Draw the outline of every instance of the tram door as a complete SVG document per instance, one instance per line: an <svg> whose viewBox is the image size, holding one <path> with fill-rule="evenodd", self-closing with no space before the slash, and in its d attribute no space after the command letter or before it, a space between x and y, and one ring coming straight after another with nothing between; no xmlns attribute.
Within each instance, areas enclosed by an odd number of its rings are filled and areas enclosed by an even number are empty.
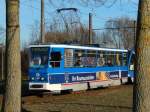
<svg viewBox="0 0 150 112"><path fill-rule="evenodd" d="M50 52L50 66L53 68L59 68L63 66L63 61L62 57L64 53L63 54L63 49L59 48L52 48Z"/></svg>
<svg viewBox="0 0 150 112"><path fill-rule="evenodd" d="M132 55L129 63L129 78L132 83L134 80L134 73L135 59L135 54L134 53L130 54Z"/></svg>

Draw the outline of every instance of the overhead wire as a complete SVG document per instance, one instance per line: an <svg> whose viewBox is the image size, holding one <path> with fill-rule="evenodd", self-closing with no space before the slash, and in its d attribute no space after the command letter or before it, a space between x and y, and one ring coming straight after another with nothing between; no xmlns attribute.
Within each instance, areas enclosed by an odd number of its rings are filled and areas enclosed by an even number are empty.
<svg viewBox="0 0 150 112"><path fill-rule="evenodd" d="M113 0L112 3L108 4L109 5L105 4L103 5L107 8L108 8L112 7L117 1L118 0Z"/></svg>
<svg viewBox="0 0 150 112"><path fill-rule="evenodd" d="M20 5L24 6L24 5L33 9L38 10L36 11L41 11L41 8L36 7L25 3L26 2L21 3L23 2L20 2ZM53 13L57 11L55 10L54 10L50 12L46 10L45 13L47 13L49 15L53 14Z"/></svg>
<svg viewBox="0 0 150 112"><path fill-rule="evenodd" d="M26 1L24 0L25 1L21 2L21 5L24 5L34 9L40 11L40 8L27 4L26 5ZM106 21L110 19L112 18L110 17L106 17L108 18L107 20L105 16L105 18L99 17L95 14L95 16L94 14L95 18L99 19L99 21ZM106 3L105 6L105 7L109 8L113 6L118 0L113 0L111 4L107 6L107 5ZM47 4L48 3L52 5L56 8L57 8L59 7L55 5L57 4L53 4L55 3L51 0L48 0ZM52 16L52 14L56 13L56 10L50 12L46 10L45 13L46 13L51 16ZM81 13L85 15L89 15L87 14L89 13L83 12L79 10L80 15L81 14ZM122 1L120 0L120 8L122 5ZM81 19L80 17L79 22L81 25ZM77 14L76 14L78 17L79 19L79 15ZM106 0L105 0L105 3L108 1ZM61 1L63 2L66 0ZM48 5L47 5L48 7L50 6ZM53 3L52 4L52 2L53 2ZM61 2L61 4L62 4L62 3ZM103 5L104 5L104 4L103 3ZM133 11L133 13L134 13L134 12Z"/></svg>

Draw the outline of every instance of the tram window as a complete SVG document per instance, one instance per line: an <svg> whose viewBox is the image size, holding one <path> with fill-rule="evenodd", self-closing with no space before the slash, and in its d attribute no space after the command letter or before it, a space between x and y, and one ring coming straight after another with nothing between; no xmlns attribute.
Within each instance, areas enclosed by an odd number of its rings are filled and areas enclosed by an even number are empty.
<svg viewBox="0 0 150 112"><path fill-rule="evenodd" d="M131 60L130 64L134 64L135 62L135 54L133 54L131 58Z"/></svg>
<svg viewBox="0 0 150 112"><path fill-rule="evenodd" d="M131 58L130 67L129 69L132 70L134 70L135 56L135 54L133 54Z"/></svg>
<svg viewBox="0 0 150 112"><path fill-rule="evenodd" d="M116 52L115 58L116 62L116 66L120 66L121 64L121 58L122 60L121 56L122 58L121 54L122 53Z"/></svg>
<svg viewBox="0 0 150 112"><path fill-rule="evenodd" d="M104 66L105 64L105 58L104 51L98 51L97 56L97 66Z"/></svg>
<svg viewBox="0 0 150 112"><path fill-rule="evenodd" d="M108 56L106 50L105 52L104 50L104 61L105 61L104 65L105 67L107 62Z"/></svg>
<svg viewBox="0 0 150 112"><path fill-rule="evenodd" d="M73 49L65 49L65 53L64 57L65 67L73 67Z"/></svg>
<svg viewBox="0 0 150 112"><path fill-rule="evenodd" d="M74 57L74 66L77 67L84 67L84 62L85 54L85 50L75 50Z"/></svg>
<svg viewBox="0 0 150 112"><path fill-rule="evenodd" d="M48 52L49 48L47 47L31 47L30 58L30 66L34 67L35 65L35 67L38 66L46 66L48 63Z"/></svg>
<svg viewBox="0 0 150 112"><path fill-rule="evenodd" d="M47 55L43 55L41 58L42 61L41 62L42 65L47 65L48 61L48 56Z"/></svg>
<svg viewBox="0 0 150 112"><path fill-rule="evenodd" d="M85 51L87 50L75 50L74 58L75 56L74 61L75 59L74 64L74 66L77 67L95 67L96 65L96 61L97 63L96 58L96 51L92 50L88 51L90 50Z"/></svg>
<svg viewBox="0 0 150 112"><path fill-rule="evenodd" d="M41 55L37 54L39 55L32 54L31 63L30 61L30 66L35 66L39 65L40 66L44 66L48 64L48 55L46 54L39 54Z"/></svg>
<svg viewBox="0 0 150 112"><path fill-rule="evenodd" d="M88 51L87 52L87 56L85 61L86 65L86 66L90 67L94 67L97 66L96 53L96 51L92 50Z"/></svg>
<svg viewBox="0 0 150 112"><path fill-rule="evenodd" d="M123 65L122 61L123 63L122 59L123 61L122 53L119 53L119 55L120 65L121 67Z"/></svg>
<svg viewBox="0 0 150 112"><path fill-rule="evenodd" d="M122 65L125 66L127 65L127 53L123 53L122 56Z"/></svg>
<svg viewBox="0 0 150 112"><path fill-rule="evenodd" d="M56 67L60 67L61 55L61 53L59 52L51 52L50 61L51 66L55 68Z"/></svg>
<svg viewBox="0 0 150 112"><path fill-rule="evenodd" d="M114 66L114 52L107 52L107 57L106 66Z"/></svg>
<svg viewBox="0 0 150 112"><path fill-rule="evenodd" d="M114 67L115 64L115 52L111 52L110 54L111 62Z"/></svg>

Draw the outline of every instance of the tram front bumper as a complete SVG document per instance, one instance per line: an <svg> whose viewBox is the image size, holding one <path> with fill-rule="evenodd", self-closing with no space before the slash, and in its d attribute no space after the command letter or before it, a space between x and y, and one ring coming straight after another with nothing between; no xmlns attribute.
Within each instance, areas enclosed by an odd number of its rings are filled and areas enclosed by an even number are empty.
<svg viewBox="0 0 150 112"><path fill-rule="evenodd" d="M51 92L54 92L59 93L61 90L62 89L61 84L56 84L42 83L29 83L29 90L40 90L44 91L42 90L46 91L44 90L48 91L47 90Z"/></svg>
<svg viewBox="0 0 150 112"><path fill-rule="evenodd" d="M47 90L47 87L48 83L29 83L29 90Z"/></svg>

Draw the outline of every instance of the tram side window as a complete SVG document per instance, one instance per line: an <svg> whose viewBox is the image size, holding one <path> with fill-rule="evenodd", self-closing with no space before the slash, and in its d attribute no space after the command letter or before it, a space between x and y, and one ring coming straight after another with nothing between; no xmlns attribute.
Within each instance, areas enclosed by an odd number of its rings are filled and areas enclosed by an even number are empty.
<svg viewBox="0 0 150 112"><path fill-rule="evenodd" d="M83 60L85 56L85 50L75 50L74 57L74 67L84 67L84 61Z"/></svg>
<svg viewBox="0 0 150 112"><path fill-rule="evenodd" d="M122 65L122 54L118 52L116 52L115 58L116 62L116 66L118 66Z"/></svg>
<svg viewBox="0 0 150 112"><path fill-rule="evenodd" d="M73 49L65 49L65 53L64 57L65 67L73 67Z"/></svg>
<svg viewBox="0 0 150 112"><path fill-rule="evenodd" d="M106 58L104 51L98 51L97 56L97 66L104 66L105 64L105 56Z"/></svg>
<svg viewBox="0 0 150 112"><path fill-rule="evenodd" d="M127 53L123 53L122 56L122 65L125 66L127 65Z"/></svg>
<svg viewBox="0 0 150 112"><path fill-rule="evenodd" d="M95 67L97 63L96 56L96 51L90 50L91 51L87 50L88 51L84 50L75 50L74 58L75 56L74 60L75 60L74 62L74 66L77 67Z"/></svg>
<svg viewBox="0 0 150 112"><path fill-rule="evenodd" d="M61 55L61 53L59 52L51 52L50 61L50 63L53 68L60 67Z"/></svg>
<svg viewBox="0 0 150 112"><path fill-rule="evenodd" d="M106 66L114 66L115 65L114 56L114 52L107 52L107 59Z"/></svg>
<svg viewBox="0 0 150 112"><path fill-rule="evenodd" d="M97 60L96 55L96 51L92 50L88 51L87 52L87 56L85 60L85 63L87 67L93 67L97 66Z"/></svg>

